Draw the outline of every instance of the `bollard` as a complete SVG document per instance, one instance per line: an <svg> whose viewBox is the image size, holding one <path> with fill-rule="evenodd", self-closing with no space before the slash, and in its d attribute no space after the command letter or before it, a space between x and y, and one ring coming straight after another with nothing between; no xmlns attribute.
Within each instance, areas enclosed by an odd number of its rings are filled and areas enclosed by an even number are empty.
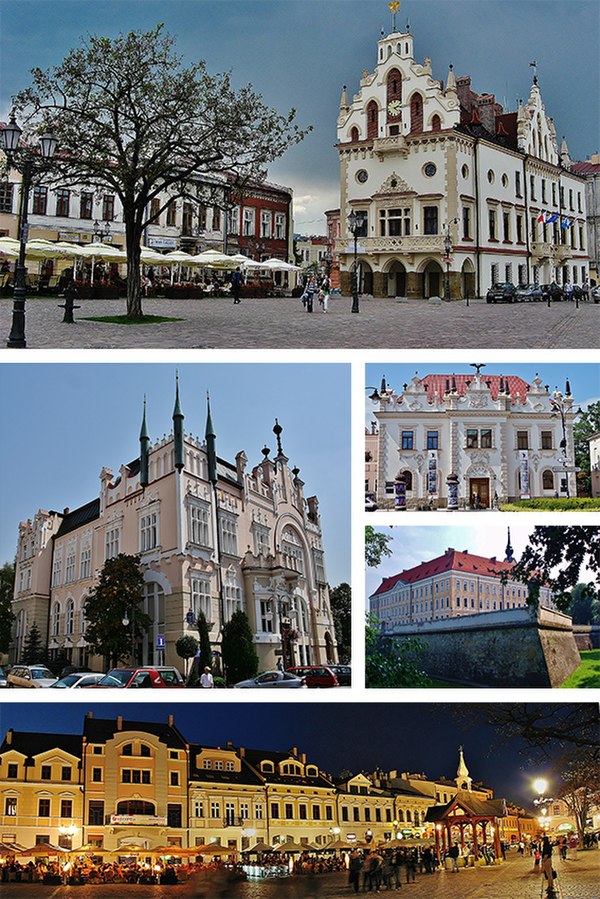
<svg viewBox="0 0 600 899"><path fill-rule="evenodd" d="M65 289L63 295L65 299L65 304L59 304L59 308L64 308L63 323L74 323L73 311L80 308L80 306L74 304L75 297L78 297L78 292L72 280Z"/></svg>

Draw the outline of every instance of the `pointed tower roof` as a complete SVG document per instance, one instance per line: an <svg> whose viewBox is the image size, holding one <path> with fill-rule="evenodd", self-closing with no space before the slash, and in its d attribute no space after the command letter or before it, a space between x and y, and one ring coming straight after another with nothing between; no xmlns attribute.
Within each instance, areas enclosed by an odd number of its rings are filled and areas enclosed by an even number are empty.
<svg viewBox="0 0 600 899"><path fill-rule="evenodd" d="M184 415L181 408L179 393L179 389L178 372L176 372L176 394L173 415L174 451L174 464L176 469L180 471L184 468L185 460L183 425Z"/></svg>
<svg viewBox="0 0 600 899"><path fill-rule="evenodd" d="M562 138L560 153L560 160L561 164L565 167L570 167L571 161L568 147L565 135Z"/></svg>
<svg viewBox="0 0 600 899"><path fill-rule="evenodd" d="M207 415L205 433L205 437L207 450L208 472L209 481L215 486L218 480L217 471L216 444L216 435L211 415L210 398L207 391Z"/></svg>
<svg viewBox="0 0 600 899"><path fill-rule="evenodd" d="M457 90L456 81L453 69L453 65L451 63L449 66L449 71L446 86L445 95L452 94L457 95Z"/></svg>
<svg viewBox="0 0 600 899"><path fill-rule="evenodd" d="M470 791L471 787L472 779L469 775L469 771L464 760L463 747L459 746L459 763L457 771L456 783L459 790L465 790Z"/></svg>
<svg viewBox="0 0 600 899"><path fill-rule="evenodd" d="M349 109L348 97L347 92L347 88L344 83L342 90L341 98L340 103L340 112L347 112Z"/></svg>
<svg viewBox="0 0 600 899"><path fill-rule="evenodd" d="M510 527L508 527L507 545L506 548L505 562L515 562L514 554L513 548L511 544L510 531Z"/></svg>
<svg viewBox="0 0 600 899"><path fill-rule="evenodd" d="M147 426L146 411L146 397L144 394L143 413L143 417L139 439L140 443L140 470L139 475L141 488L145 488L149 482L149 464L148 466L150 439Z"/></svg>

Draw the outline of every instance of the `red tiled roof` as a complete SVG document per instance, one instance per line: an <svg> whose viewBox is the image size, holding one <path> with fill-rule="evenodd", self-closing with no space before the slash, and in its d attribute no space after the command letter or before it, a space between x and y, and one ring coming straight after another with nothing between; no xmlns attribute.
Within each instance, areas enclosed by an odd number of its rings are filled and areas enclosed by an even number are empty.
<svg viewBox="0 0 600 899"><path fill-rule="evenodd" d="M452 390L454 382L460 396L465 395L468 384L472 383L475 378L475 374L428 374L420 381L427 391L429 403L433 403L436 397L443 399L445 394L447 380ZM531 388L529 384L519 377L510 375L506 376L494 375L487 376L482 372L482 381L490 387L492 399L496 400L500 390L500 382L501 378L508 383L512 403L525 402L527 391Z"/></svg>
<svg viewBox="0 0 600 899"><path fill-rule="evenodd" d="M571 170L576 173L580 175L592 174L600 172L600 164L594 163L587 161L582 162L576 162L571 164Z"/></svg>
<svg viewBox="0 0 600 899"><path fill-rule="evenodd" d="M376 596L389 591L399 582L414 584L438 574L449 572L472 575L499 575L512 569L512 563L497 560L451 549L441 556L390 577L384 579L373 595Z"/></svg>

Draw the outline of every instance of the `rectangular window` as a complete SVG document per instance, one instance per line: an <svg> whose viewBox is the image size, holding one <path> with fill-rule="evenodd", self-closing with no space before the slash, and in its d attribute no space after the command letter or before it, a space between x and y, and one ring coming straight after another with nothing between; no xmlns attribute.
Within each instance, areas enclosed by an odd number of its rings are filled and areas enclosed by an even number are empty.
<svg viewBox="0 0 600 899"><path fill-rule="evenodd" d="M470 227L471 209L467 206L463 206L462 211L462 223L463 239L470 239Z"/></svg>
<svg viewBox="0 0 600 899"><path fill-rule="evenodd" d="M240 802L240 817L243 821L247 821L250 817L249 808L249 804L246 802Z"/></svg>
<svg viewBox="0 0 600 899"><path fill-rule="evenodd" d="M280 240L285 239L285 229L286 217L284 213L275 213L275 239Z"/></svg>
<svg viewBox="0 0 600 899"><path fill-rule="evenodd" d="M179 773L177 772L172 772L174 771L170 772L170 785L173 786L179 786Z"/></svg>
<svg viewBox="0 0 600 899"><path fill-rule="evenodd" d="M522 197L521 188L521 173L517 171L515 174L515 193L517 197Z"/></svg>
<svg viewBox="0 0 600 899"><path fill-rule="evenodd" d="M237 518L228 516L222 513L220 517L221 543L222 552L232 555L237 555Z"/></svg>
<svg viewBox="0 0 600 899"><path fill-rule="evenodd" d="M190 576L191 607L197 619L201 611L207 622L212 622L212 607L210 579L203 577Z"/></svg>
<svg viewBox="0 0 600 899"><path fill-rule="evenodd" d="M523 216L518 214L516 217L516 239L519 244L523 242Z"/></svg>
<svg viewBox="0 0 600 899"><path fill-rule="evenodd" d="M260 600L260 608L261 630L264 633L273 633L274 631L273 610L272 603L269 601Z"/></svg>
<svg viewBox="0 0 600 899"><path fill-rule="evenodd" d="M270 211L266 210L261 210L261 228L260 237L270 239L272 235L272 215Z"/></svg>
<svg viewBox="0 0 600 899"><path fill-rule="evenodd" d="M235 824L235 804L232 802L225 802L225 822L227 826L231 826Z"/></svg>
<svg viewBox="0 0 600 899"><path fill-rule="evenodd" d="M192 236L194 229L194 207L189 203L183 203L182 227L181 232L183 236Z"/></svg>
<svg viewBox="0 0 600 899"><path fill-rule="evenodd" d="M190 542L198 546L211 547L210 522L210 507L207 505L196 505L195 503L190 505L189 512L189 538Z"/></svg>
<svg viewBox="0 0 600 899"><path fill-rule="evenodd" d="M39 215L46 215L47 209L47 203L48 191L47 187L38 186L33 188L33 198L32 213Z"/></svg>
<svg viewBox="0 0 600 899"><path fill-rule="evenodd" d="M321 818L321 810L319 806L317 805L313 805L312 808L312 819L315 820L320 820Z"/></svg>
<svg viewBox="0 0 600 899"><path fill-rule="evenodd" d="M175 804L169 803L167 806L167 826L170 828L182 828L182 806L179 804Z"/></svg>
<svg viewBox="0 0 600 899"><path fill-rule="evenodd" d="M333 820L333 807L328 805L326 806L325 807L325 819L330 821Z"/></svg>
<svg viewBox="0 0 600 899"><path fill-rule="evenodd" d="M5 802L5 816L12 817L16 817L17 813L17 797L6 797Z"/></svg>
<svg viewBox="0 0 600 899"><path fill-rule="evenodd" d="M73 803L71 799L62 799L60 803L60 818L71 818L73 810Z"/></svg>
<svg viewBox="0 0 600 899"><path fill-rule="evenodd" d="M255 232L255 212L254 208L243 208L243 219L242 232L243 236L254 236Z"/></svg>
<svg viewBox="0 0 600 899"><path fill-rule="evenodd" d="M491 240L496 240L496 211L493 207L488 210L488 216L489 238Z"/></svg>
<svg viewBox="0 0 600 899"><path fill-rule="evenodd" d="M219 207L214 207L213 209L212 230L219 232L221 229L221 211Z"/></svg>
<svg viewBox="0 0 600 899"><path fill-rule="evenodd" d="M13 201L14 185L6 181L0 181L0 213L11 214L12 212Z"/></svg>
<svg viewBox="0 0 600 899"><path fill-rule="evenodd" d="M271 818L274 819L278 819L279 817L279 803L271 803Z"/></svg>
<svg viewBox="0 0 600 899"><path fill-rule="evenodd" d="M161 207L161 202L160 198L156 197L151 200L150 207L150 219L153 223L160 224L159 215L159 211Z"/></svg>
<svg viewBox="0 0 600 899"><path fill-rule="evenodd" d="M61 770L61 780L70 782L72 778L72 767L63 766Z"/></svg>
<svg viewBox="0 0 600 899"><path fill-rule="evenodd" d="M92 782L98 783L102 781L102 768L94 767L92 770Z"/></svg>
<svg viewBox="0 0 600 899"><path fill-rule="evenodd" d="M547 201L546 190L546 181L543 177L541 180L541 197L542 203L546 203Z"/></svg>
<svg viewBox="0 0 600 899"><path fill-rule="evenodd" d="M204 818L204 805L203 801L199 800L194 800L194 816L198 818Z"/></svg>
<svg viewBox="0 0 600 899"><path fill-rule="evenodd" d="M231 235L238 235L239 233L240 207L235 206L227 210L228 233Z"/></svg>
<svg viewBox="0 0 600 899"><path fill-rule="evenodd" d="M510 243L510 213L504 210L503 215L503 240Z"/></svg>
<svg viewBox="0 0 600 899"><path fill-rule="evenodd" d="M198 223L200 232L206 231L207 227L207 208L204 204L200 204L198 211Z"/></svg>
<svg viewBox="0 0 600 899"><path fill-rule="evenodd" d="M210 808L211 812L210 816L213 820L220 817L220 802L212 799Z"/></svg>
<svg viewBox="0 0 600 899"><path fill-rule="evenodd" d="M517 431L517 449L524 450L528 449L528 431Z"/></svg>
<svg viewBox="0 0 600 899"><path fill-rule="evenodd" d="M75 550L71 549L66 559L65 574L65 583L72 583L75 579Z"/></svg>
<svg viewBox="0 0 600 899"><path fill-rule="evenodd" d="M175 201L171 201L168 206L166 212L166 227L176 227L176 221L177 207Z"/></svg>
<svg viewBox="0 0 600 899"><path fill-rule="evenodd" d="M50 799L44 798L39 800L38 805L38 817L43 818L50 818Z"/></svg>
<svg viewBox="0 0 600 899"><path fill-rule="evenodd" d="M285 803L285 818L288 819L293 819L294 817L294 811L293 804L291 803Z"/></svg>
<svg viewBox="0 0 600 899"><path fill-rule="evenodd" d="M549 450L553 449L552 442L552 431L541 431L541 449Z"/></svg>
<svg viewBox="0 0 600 899"><path fill-rule="evenodd" d="M401 450L412 450L414 447L414 431L402 431L401 438Z"/></svg>
<svg viewBox="0 0 600 899"><path fill-rule="evenodd" d="M52 586L59 586L62 581L62 558L59 557L54 560L53 569Z"/></svg>
<svg viewBox="0 0 600 899"><path fill-rule="evenodd" d="M59 188L56 192L56 216L69 217L70 195L70 191L65 188Z"/></svg>
<svg viewBox="0 0 600 899"><path fill-rule="evenodd" d="M299 808L299 819L302 820L307 820L307 805L305 804L300 804L298 808Z"/></svg>
<svg viewBox="0 0 600 899"><path fill-rule="evenodd" d="M432 450L438 450L438 431L427 431L427 449Z"/></svg>
<svg viewBox="0 0 600 899"><path fill-rule="evenodd" d="M155 511L141 515L140 522L140 552L147 551L156 547L158 542L158 515Z"/></svg>
<svg viewBox="0 0 600 899"><path fill-rule="evenodd" d="M534 175L530 175L530 200L534 201L536 200L535 189L535 177Z"/></svg>
<svg viewBox="0 0 600 899"><path fill-rule="evenodd" d="M120 548L120 528L112 528L106 531L105 540L105 560L107 560L115 557L119 554Z"/></svg>
<svg viewBox="0 0 600 899"><path fill-rule="evenodd" d="M356 822L360 821L360 811L359 807L355 806L354 806L352 810L353 810L353 820Z"/></svg>
<svg viewBox="0 0 600 899"><path fill-rule="evenodd" d="M103 196L102 211L102 217L103 221L109 222L114 220L114 216L115 196L111 194L107 194Z"/></svg>
<svg viewBox="0 0 600 899"><path fill-rule="evenodd" d="M91 220L93 217L93 204L94 196L92 192L82 191L80 195L80 219Z"/></svg>
<svg viewBox="0 0 600 899"><path fill-rule="evenodd" d="M438 208L434 206L430 207L429 206L424 208L423 212L424 214L424 234L429 235L438 235Z"/></svg>
<svg viewBox="0 0 600 899"><path fill-rule="evenodd" d="M478 448L478 429L467 429L466 434L466 448Z"/></svg>
<svg viewBox="0 0 600 899"><path fill-rule="evenodd" d="M10 763L7 768L7 778L12 779L16 779L18 776L18 764Z"/></svg>
<svg viewBox="0 0 600 899"><path fill-rule="evenodd" d="M90 578L91 572L91 549L88 547L82 549L80 559L80 579Z"/></svg>
<svg viewBox="0 0 600 899"><path fill-rule="evenodd" d="M41 779L44 780L51 780L51 766L49 765L42 765L41 770Z"/></svg>
<svg viewBox="0 0 600 899"><path fill-rule="evenodd" d="M261 804L257 804L256 806L255 804L255 817L258 821L263 819L263 807Z"/></svg>
<svg viewBox="0 0 600 899"><path fill-rule="evenodd" d="M530 221L531 240L534 244L537 240L537 236L538 230L537 225L537 221L533 216ZM545 241L545 235L544 238Z"/></svg>
<svg viewBox="0 0 600 899"><path fill-rule="evenodd" d="M364 818L365 822L370 822L371 820L371 810L369 807L365 807L364 812Z"/></svg>
<svg viewBox="0 0 600 899"><path fill-rule="evenodd" d="M482 429L480 432L480 448L492 448L492 429Z"/></svg>
<svg viewBox="0 0 600 899"><path fill-rule="evenodd" d="M509 264L505 265L505 282L510 283L512 283L512 264Z"/></svg>
<svg viewBox="0 0 600 899"><path fill-rule="evenodd" d="M342 821L347 822L349 819L349 811L348 807L344 806L343 805L341 809L342 815Z"/></svg>

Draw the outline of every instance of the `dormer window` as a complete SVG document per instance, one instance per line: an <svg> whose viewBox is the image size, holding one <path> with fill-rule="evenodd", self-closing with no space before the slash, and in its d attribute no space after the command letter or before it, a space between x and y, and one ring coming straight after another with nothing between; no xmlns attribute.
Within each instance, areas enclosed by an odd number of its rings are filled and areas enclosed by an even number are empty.
<svg viewBox="0 0 600 899"><path fill-rule="evenodd" d="M319 773L318 770L317 766L312 765L310 765L305 768L305 773L307 777L317 777Z"/></svg>
<svg viewBox="0 0 600 899"><path fill-rule="evenodd" d="M295 776L299 776L302 774L302 770L301 765L295 762L287 762L282 764L281 769L282 774L290 775Z"/></svg>
<svg viewBox="0 0 600 899"><path fill-rule="evenodd" d="M260 766L263 773L274 773L274 766L273 762L269 761L263 761Z"/></svg>

